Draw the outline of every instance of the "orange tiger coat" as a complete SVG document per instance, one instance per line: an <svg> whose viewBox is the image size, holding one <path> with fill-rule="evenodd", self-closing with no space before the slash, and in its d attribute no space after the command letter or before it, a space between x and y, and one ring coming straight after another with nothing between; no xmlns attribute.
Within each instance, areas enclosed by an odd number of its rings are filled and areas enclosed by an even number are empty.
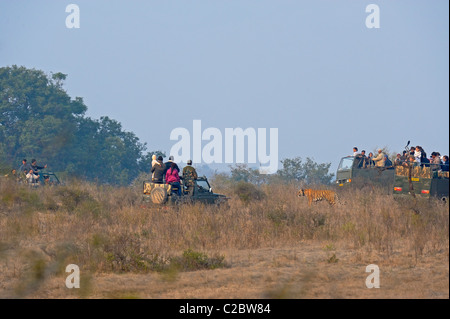
<svg viewBox="0 0 450 319"><path fill-rule="evenodd" d="M324 200L328 201L328 203L332 206L334 206L339 199L335 191L329 190L322 190L304 189L300 189L297 194L299 197L304 196L308 197L308 202L311 207L312 201L316 202Z"/></svg>

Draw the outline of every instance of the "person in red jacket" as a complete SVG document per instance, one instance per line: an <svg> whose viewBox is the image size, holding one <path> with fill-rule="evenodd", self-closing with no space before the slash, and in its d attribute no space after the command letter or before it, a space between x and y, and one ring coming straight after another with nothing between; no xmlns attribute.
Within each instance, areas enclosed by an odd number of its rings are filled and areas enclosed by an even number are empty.
<svg viewBox="0 0 450 319"><path fill-rule="evenodd" d="M167 170L165 178L166 182L166 184L169 184L173 186L171 187L176 187L178 190L178 195L181 196L181 189L180 178L178 172L178 171L176 168L177 163L172 162L170 168Z"/></svg>

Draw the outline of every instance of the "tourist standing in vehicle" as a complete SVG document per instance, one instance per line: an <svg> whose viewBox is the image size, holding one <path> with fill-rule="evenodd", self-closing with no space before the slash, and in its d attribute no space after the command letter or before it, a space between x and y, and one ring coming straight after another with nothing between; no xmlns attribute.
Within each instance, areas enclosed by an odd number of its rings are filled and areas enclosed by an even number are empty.
<svg viewBox="0 0 450 319"><path fill-rule="evenodd" d="M20 166L18 170L19 174L21 174L25 172L25 174L31 173L29 172L32 171L32 168L30 164L28 162L27 164L27 159L23 159L22 161L22 165Z"/></svg>
<svg viewBox="0 0 450 319"><path fill-rule="evenodd" d="M374 160L373 162L373 157L374 157L372 152L370 152L367 158L367 166L372 167L375 165Z"/></svg>
<svg viewBox="0 0 450 319"><path fill-rule="evenodd" d="M187 162L187 166L184 167L182 176L183 178L184 184L187 188L188 191L190 195L193 195L195 181L198 177L197 173L194 167L190 166L192 165L192 160L188 160Z"/></svg>
<svg viewBox="0 0 450 319"><path fill-rule="evenodd" d="M153 154L152 157L151 165L151 169L156 165L160 165L157 160L157 158L156 154ZM154 177L154 172L152 171L151 170L152 176L152 181Z"/></svg>
<svg viewBox="0 0 450 319"><path fill-rule="evenodd" d="M171 167L172 163L175 164L175 168L180 172L180 170L178 166L174 161L174 157L173 156L169 156L169 158L168 162L164 163L166 171Z"/></svg>
<svg viewBox="0 0 450 319"><path fill-rule="evenodd" d="M166 180L166 184L170 184L173 187L177 188L178 195L181 196L181 189L180 178L178 172L179 172L178 169L176 169L177 164L173 162L172 161L171 167L167 170L165 178Z"/></svg>
<svg viewBox="0 0 450 319"><path fill-rule="evenodd" d="M416 163L421 163L422 154L421 149L421 147L420 146L416 146L414 154L415 159Z"/></svg>
<svg viewBox="0 0 450 319"><path fill-rule="evenodd" d="M447 155L444 155L442 159L443 160L442 163L441 167L442 171L444 171L448 172L449 170L449 159Z"/></svg>
<svg viewBox="0 0 450 319"><path fill-rule="evenodd" d="M378 149L378 155L372 159L375 163L375 167L385 167L386 156L385 155L382 150L383 149Z"/></svg>
<svg viewBox="0 0 450 319"><path fill-rule="evenodd" d="M162 156L159 156L157 159L157 163L153 166L151 170L152 174L152 182L159 184L163 184L164 180L164 175L166 170L164 165Z"/></svg>
<svg viewBox="0 0 450 319"><path fill-rule="evenodd" d="M360 163L358 165L359 168L366 168L368 164L368 160L365 154L365 150L362 150L360 154L359 154L356 156L360 158Z"/></svg>
<svg viewBox="0 0 450 319"><path fill-rule="evenodd" d="M431 167L433 171L437 171L441 169L441 163L440 154L437 152L432 152L431 155L432 160L431 161Z"/></svg>
<svg viewBox="0 0 450 319"><path fill-rule="evenodd" d="M398 153L396 156L396 158L394 162L394 163L396 166L401 165L402 161L403 163L402 155Z"/></svg>
<svg viewBox="0 0 450 319"><path fill-rule="evenodd" d="M37 164L36 159L32 159L31 164L31 168L32 166L33 173L37 175L39 172L37 171L47 168L47 164L45 164L42 168L41 166L37 166Z"/></svg>

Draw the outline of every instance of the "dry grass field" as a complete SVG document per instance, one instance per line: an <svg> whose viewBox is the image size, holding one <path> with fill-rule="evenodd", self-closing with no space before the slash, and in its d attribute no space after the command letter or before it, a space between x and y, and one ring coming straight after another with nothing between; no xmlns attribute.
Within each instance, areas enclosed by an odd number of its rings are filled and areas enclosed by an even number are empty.
<svg viewBox="0 0 450 319"><path fill-rule="evenodd" d="M142 204L140 189L100 186L84 183L73 183L69 186L34 189L5 181L0 181L0 298L211 298L326 299L331 298L370 299L449 298L449 205L436 201L398 201L375 190L352 190L340 194L342 204L332 207L325 202L308 205L306 198L297 198L295 186L262 185L258 196L238 196L236 188L230 187L214 190L231 197L229 205L220 207L197 205L178 207L149 207ZM68 274L65 270L70 263L80 267L80 288L68 289L65 284ZM380 271L380 288L367 289L366 284L368 264L376 264Z"/></svg>

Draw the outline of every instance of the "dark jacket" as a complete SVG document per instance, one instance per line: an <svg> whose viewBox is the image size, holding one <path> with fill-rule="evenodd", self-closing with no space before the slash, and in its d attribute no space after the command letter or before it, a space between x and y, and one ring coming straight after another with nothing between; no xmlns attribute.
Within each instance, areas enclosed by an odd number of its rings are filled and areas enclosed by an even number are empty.
<svg viewBox="0 0 450 319"><path fill-rule="evenodd" d="M166 169L165 165L162 162L158 161L158 163L153 166L151 170L152 173L154 173L153 176L152 181L156 183L163 183L165 175Z"/></svg>
<svg viewBox="0 0 450 319"><path fill-rule="evenodd" d="M31 165L31 167L33 171L34 174L37 175L39 170L41 170L45 168L46 167L42 167L35 165Z"/></svg>
<svg viewBox="0 0 450 319"><path fill-rule="evenodd" d="M175 169L179 170L177 171L180 172L180 170L177 164L173 162L169 161L165 163L164 162L165 168L166 173L168 169L169 170L171 166L172 163L176 164L175 165Z"/></svg>
<svg viewBox="0 0 450 319"><path fill-rule="evenodd" d="M449 161L443 161L441 167L442 171L449 171Z"/></svg>

